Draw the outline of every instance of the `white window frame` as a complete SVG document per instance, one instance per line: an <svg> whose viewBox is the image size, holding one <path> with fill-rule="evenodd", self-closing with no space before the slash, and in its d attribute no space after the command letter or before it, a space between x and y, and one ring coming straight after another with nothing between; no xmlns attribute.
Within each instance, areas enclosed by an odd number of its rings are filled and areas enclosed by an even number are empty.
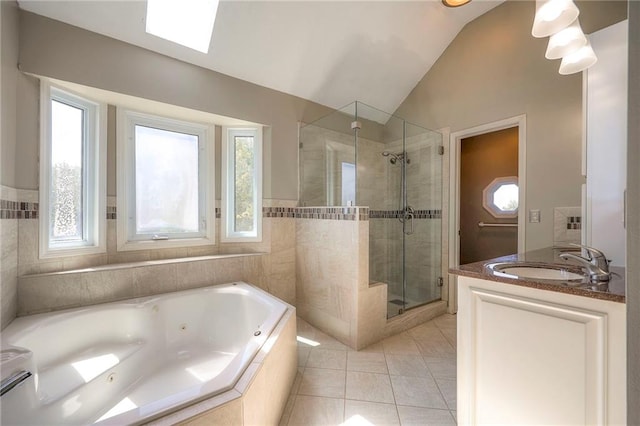
<svg viewBox="0 0 640 426"><path fill-rule="evenodd" d="M198 246L215 244L215 159L214 155L215 125L184 121L122 108L118 108L117 119L118 126L117 147L117 237L117 251L125 251ZM136 125L195 135L199 137L199 178L198 176L200 229L197 233L183 234L163 234L155 238L149 235L136 235L135 230L136 187L135 182L135 147L134 134Z"/></svg>
<svg viewBox="0 0 640 426"><path fill-rule="evenodd" d="M107 145L107 106L53 85L45 80L41 80L40 89L40 157L39 202L40 217L39 224L39 259L79 255L106 253L106 167ZM83 241L53 242L50 238L50 202L52 146L52 134L51 105L52 99L84 110L83 155Z"/></svg>
<svg viewBox="0 0 640 426"><path fill-rule="evenodd" d="M494 202L494 195L496 191L504 185L514 185L518 187L518 176L510 176L506 177L500 177L496 178L488 185L483 190L483 208L496 218L518 218L518 208L508 211L501 210Z"/></svg>
<svg viewBox="0 0 640 426"><path fill-rule="evenodd" d="M262 208L263 164L262 127L222 127L222 183L221 206L221 242L262 242ZM235 176L234 151L231 146L236 136L253 136L255 161L253 187L255 188L253 196L254 210L257 214L254 218L254 232L238 232L234 231L235 203L235 195L234 190Z"/></svg>

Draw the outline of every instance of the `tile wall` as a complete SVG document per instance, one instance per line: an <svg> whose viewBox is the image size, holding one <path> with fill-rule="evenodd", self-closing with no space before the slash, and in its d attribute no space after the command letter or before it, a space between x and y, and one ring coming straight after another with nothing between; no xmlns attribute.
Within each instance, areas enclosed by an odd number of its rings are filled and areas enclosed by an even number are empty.
<svg viewBox="0 0 640 426"><path fill-rule="evenodd" d="M297 237L296 252L296 303L298 315L350 347L358 349L380 339L386 322L386 284L369 285L368 248L368 216L366 208L353 208L356 213L340 220L329 215L316 218L300 218L296 220L296 233Z"/></svg>
<svg viewBox="0 0 640 426"><path fill-rule="evenodd" d="M270 252L273 244L281 248L283 242L279 241L271 243L272 225L277 227L276 239L283 235L279 227L283 221L278 221L273 219L287 219L286 214L280 214L279 210L295 207L295 201L277 200L264 200L263 215L263 241L256 243L220 243L220 218L219 209L216 209L216 244L211 246L144 250L118 252L116 238L117 220L116 197L107 197L107 251L103 254L62 257L43 259L39 259L38 246L39 221L37 215L24 212L26 216L18 220L20 244L18 248L19 264L19 276L26 275L61 271L110 264L222 254ZM26 202L20 204L26 206L38 206L38 191L21 191L22 195Z"/></svg>
<svg viewBox="0 0 640 426"><path fill-rule="evenodd" d="M554 246L565 246L571 244L581 244L582 222L582 218L581 207L559 207L554 209Z"/></svg>
<svg viewBox="0 0 640 426"><path fill-rule="evenodd" d="M17 314L21 315L58 309L81 306L237 280L244 280L256 285L291 304L295 303L295 224L294 211L295 201L265 200L263 210L263 241L258 243L219 243L219 236L216 246L122 252L116 251L116 217L115 197L109 197L107 203L107 250L105 254L66 257L50 259L38 259L38 236L39 228L37 191L19 191L18 213L1 213L7 217L16 217L16 219L1 219L2 231L13 238L3 238L3 303L8 307L2 311L8 322ZM206 256L201 261L182 263L170 260ZM127 268L109 268L109 266L135 262L141 263ZM93 271L58 274L56 272L81 270L92 267ZM223 256L252 253L261 255L241 257ZM220 230L219 213L215 224ZM9 257L5 268L4 257ZM3 206L15 206L6 202Z"/></svg>
<svg viewBox="0 0 640 426"><path fill-rule="evenodd" d="M0 328L3 328L11 322L16 315L17 309L17 292L18 258L17 254L18 242L18 217L22 214L18 202L18 191L12 188L0 186L0 302Z"/></svg>
<svg viewBox="0 0 640 426"><path fill-rule="evenodd" d="M440 135L429 132L407 138L405 148L411 161L407 165L407 192L409 205L419 212L414 219L414 233L406 238L407 246L406 272L409 285L406 297L419 303L440 298L438 280L442 273L441 243L442 239L442 158L437 151L441 143ZM382 155L383 151L398 153L403 151L402 140L387 141L383 143L359 137L357 147L357 205L370 207L373 213L370 219L370 281L388 284L389 298L401 298L403 278L403 240L402 225L398 219L401 191L401 163L390 164L389 158ZM340 161L355 162L355 136L308 124L302 129L301 170L303 206L322 206L333 201L334 206L340 204Z"/></svg>

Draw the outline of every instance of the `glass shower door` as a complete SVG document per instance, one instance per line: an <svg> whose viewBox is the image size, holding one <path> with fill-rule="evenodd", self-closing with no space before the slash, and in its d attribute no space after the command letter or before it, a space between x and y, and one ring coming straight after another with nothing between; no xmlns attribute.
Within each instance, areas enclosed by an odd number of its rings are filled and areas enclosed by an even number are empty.
<svg viewBox="0 0 640 426"><path fill-rule="evenodd" d="M404 292L405 310L441 299L442 279L442 156L441 152L442 134L405 122L403 145L405 157L405 198L403 232L404 270Z"/></svg>
<svg viewBox="0 0 640 426"><path fill-rule="evenodd" d="M387 311L390 318L408 309L441 299L441 282L442 270L441 257L442 157L439 152L442 142L440 134L406 122L400 118L358 102L349 105L300 128L300 182L301 188L300 205L305 206L346 206L355 205L369 207L369 278L371 283L386 283L388 288Z"/></svg>

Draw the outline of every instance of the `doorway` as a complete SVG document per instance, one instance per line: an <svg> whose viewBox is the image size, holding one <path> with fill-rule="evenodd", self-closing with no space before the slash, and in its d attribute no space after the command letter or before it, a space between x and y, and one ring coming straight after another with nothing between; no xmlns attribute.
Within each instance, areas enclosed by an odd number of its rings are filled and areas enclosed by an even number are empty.
<svg viewBox="0 0 640 426"><path fill-rule="evenodd" d="M526 115L520 115L458 131L451 133L449 139L449 148L450 156L449 160L450 178L448 239L449 243L448 258L448 266L454 268L462 264L460 260L460 243L461 193L461 149L463 140L469 138L503 130L513 128L517 129L517 170L518 194L517 223L517 253L525 252L526 184ZM448 312L453 313L457 311L457 276L450 274L448 289Z"/></svg>
<svg viewBox="0 0 640 426"><path fill-rule="evenodd" d="M465 264L516 253L518 249L517 220L518 200L518 127L514 127L461 139L460 174L460 263Z"/></svg>

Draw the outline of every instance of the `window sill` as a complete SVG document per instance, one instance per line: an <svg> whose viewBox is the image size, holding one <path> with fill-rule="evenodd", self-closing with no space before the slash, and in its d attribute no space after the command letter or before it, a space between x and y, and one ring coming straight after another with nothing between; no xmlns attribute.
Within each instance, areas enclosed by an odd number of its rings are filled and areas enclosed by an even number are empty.
<svg viewBox="0 0 640 426"><path fill-rule="evenodd" d="M102 245L98 246L86 246L63 248L46 249L42 248L39 254L39 259L51 259L64 257L77 256L99 254L106 254L107 250L105 246Z"/></svg>
<svg viewBox="0 0 640 426"><path fill-rule="evenodd" d="M268 254L264 252L256 252L254 253L222 254L214 255L191 257L145 261L111 264L89 267L87 268L45 273L24 275L21 277L30 277L49 276L75 274L80 273L95 272L110 271L137 268L161 265L175 264L231 258L258 256Z"/></svg>
<svg viewBox="0 0 640 426"><path fill-rule="evenodd" d="M262 235L255 237L221 237L220 243L261 243L262 241Z"/></svg>
<svg viewBox="0 0 640 426"><path fill-rule="evenodd" d="M133 241L119 242L118 241L117 252L143 250L150 250L172 248L183 248L199 246L211 246L215 245L215 240L208 238L186 238L182 239L156 240Z"/></svg>

